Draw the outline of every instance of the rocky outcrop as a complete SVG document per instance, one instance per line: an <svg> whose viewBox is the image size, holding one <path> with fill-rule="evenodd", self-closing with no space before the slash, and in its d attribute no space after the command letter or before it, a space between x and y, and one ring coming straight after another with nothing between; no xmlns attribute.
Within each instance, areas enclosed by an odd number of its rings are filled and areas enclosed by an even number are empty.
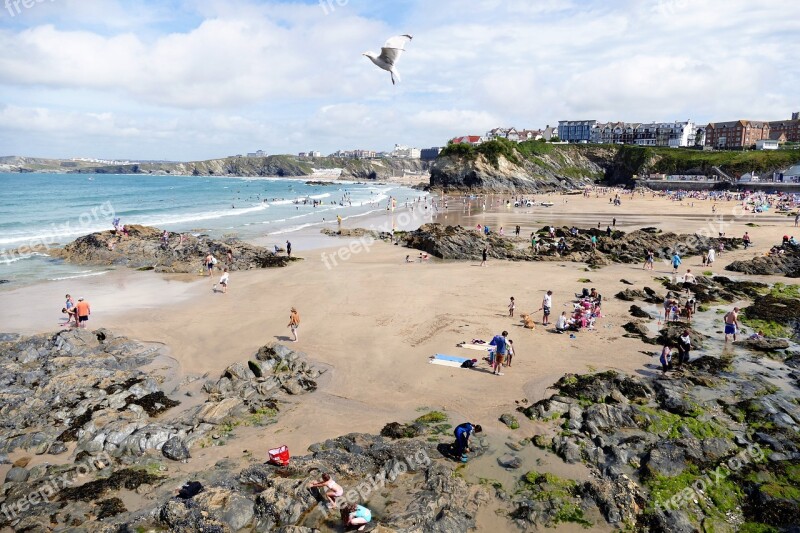
<svg viewBox="0 0 800 533"><path fill-rule="evenodd" d="M753 275L782 275L791 278L795 278L800 277L800 246L795 246L788 244L777 247L784 253L766 256L759 256L749 260L734 261L724 268L730 271Z"/></svg>
<svg viewBox="0 0 800 533"><path fill-rule="evenodd" d="M50 255L61 258L70 263L89 265L119 265L142 270L171 273L193 273L204 272L203 260L209 252L218 260L217 269L225 266L234 271L286 266L297 259L277 255L271 250L245 243L236 239L228 239L224 241L215 241L206 236L194 236L190 234L172 234L167 245L162 242L163 230L150 227L132 225L127 227L127 236L113 230L95 233L81 237L62 248L50 250ZM228 251L232 251L233 260L229 265L226 258Z"/></svg>
<svg viewBox="0 0 800 533"><path fill-rule="evenodd" d="M515 261L565 261L584 262L594 266L601 266L613 263L643 263L647 251L651 250L667 262L675 250L679 250L682 256L698 255L710 247L717 247L722 240L728 248L738 248L742 244L740 239L720 239L661 232L651 227L627 233L615 230L610 235L595 228L577 230L579 234L573 235L567 227L555 229L556 239L550 239L547 227L537 232L542 241L538 253L533 252L530 239L526 237L502 237L494 231L488 235L460 226L444 226L440 224L425 224L415 231L404 233L396 233L396 237L408 247L421 250L442 259L480 259L483 249L487 247L489 257ZM563 237L567 248L559 254L556 242ZM591 239L593 235L597 240L596 248L592 246Z"/></svg>
<svg viewBox="0 0 800 533"><path fill-rule="evenodd" d="M555 384L558 394L519 410L529 418L543 422L556 419L554 435L540 434L533 437L536 444L557 454L566 462L585 462L595 471L597 480L580 487L574 484L548 484L552 493L563 493L547 506L529 505L519 509L519 516L537 524L555 508L571 503L574 517L577 509L584 509L587 495L597 504L610 523L636 523L640 531L690 531L733 528L732 524L747 520L784 530L800 505L800 496L793 488L800 459L800 409L788 390L780 390L758 375L733 371L732 362L705 356L689 363L690 373L663 378L659 376L634 378L613 372L585 375L566 375ZM590 487L596 484L611 486L607 493ZM584 506L569 498L584 495ZM537 484L548 481L540 476L532 480Z"/></svg>

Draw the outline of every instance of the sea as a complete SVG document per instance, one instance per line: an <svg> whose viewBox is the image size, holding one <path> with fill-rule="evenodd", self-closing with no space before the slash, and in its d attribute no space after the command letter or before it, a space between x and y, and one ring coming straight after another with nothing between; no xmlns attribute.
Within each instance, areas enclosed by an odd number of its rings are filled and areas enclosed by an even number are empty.
<svg viewBox="0 0 800 533"><path fill-rule="evenodd" d="M105 275L110 269L70 265L41 252L29 252L34 246L44 245L48 248L63 246L81 235L112 229L113 219L119 218L121 224L140 224L178 232L209 235L216 238L232 236L262 244L281 244L302 234L316 233L325 225L332 227L338 214L345 221L386 210L393 198L398 206L415 201L427 193L398 185L336 181L326 185L306 184L315 178L225 177L141 175L18 173L0 173L0 291L44 280L58 280Z"/></svg>

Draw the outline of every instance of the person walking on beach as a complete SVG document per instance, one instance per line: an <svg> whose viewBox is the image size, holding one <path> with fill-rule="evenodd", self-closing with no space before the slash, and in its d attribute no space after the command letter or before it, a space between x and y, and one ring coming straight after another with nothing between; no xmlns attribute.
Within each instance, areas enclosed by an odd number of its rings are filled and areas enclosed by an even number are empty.
<svg viewBox="0 0 800 533"><path fill-rule="evenodd" d="M613 218L612 221L612 227L616 228L616 218Z"/></svg>
<svg viewBox="0 0 800 533"><path fill-rule="evenodd" d="M800 222L800 212L796 214L794 220L794 226L797 227L798 227L798 223Z"/></svg>
<svg viewBox="0 0 800 533"><path fill-rule="evenodd" d="M84 298L80 297L76 306L76 322L78 325L78 327L85 328L90 315L91 311L89 303L84 300Z"/></svg>
<svg viewBox="0 0 800 533"><path fill-rule="evenodd" d="M749 248L751 244L751 239L748 232L745 232L745 233L742 238L745 250Z"/></svg>
<svg viewBox="0 0 800 533"><path fill-rule="evenodd" d="M518 237L520 236L521 228L518 224L515 229L515 233L516 237Z"/></svg>
<svg viewBox="0 0 800 533"><path fill-rule="evenodd" d="M489 247L484 247L483 251L482 252L482 261L480 265L482 267L483 267L487 266L488 248Z"/></svg>
<svg viewBox="0 0 800 533"><path fill-rule="evenodd" d="M512 295L512 297L510 297L510 302L508 306L509 312L509 317L513 317L514 316L515 304L515 299Z"/></svg>
<svg viewBox="0 0 800 533"><path fill-rule="evenodd" d="M653 270L654 262L654 253L651 249L646 252L646 257L643 269L648 270Z"/></svg>
<svg viewBox="0 0 800 533"><path fill-rule="evenodd" d="M731 334L733 337L733 341L736 342L736 335L739 328L738 318L739 308L735 307L732 311L728 312L724 317L724 324L725 342L727 343Z"/></svg>
<svg viewBox="0 0 800 533"><path fill-rule="evenodd" d="M715 260L715 251L713 247L710 247L707 254L706 259L706 263L707 267L711 267L713 263Z"/></svg>
<svg viewBox="0 0 800 533"><path fill-rule="evenodd" d="M213 268L215 261L215 259L211 253L210 251L206 256L204 260L204 263L209 277L211 277L213 272Z"/></svg>
<svg viewBox="0 0 800 533"><path fill-rule="evenodd" d="M222 291L224 295L227 291L227 289L229 282L229 272L227 266L224 270L222 275L218 283L222 286ZM216 293L216 283L212 289Z"/></svg>
<svg viewBox="0 0 800 533"><path fill-rule="evenodd" d="M286 245L287 257L291 258L292 247L291 242L287 240L286 243Z"/></svg>
<svg viewBox="0 0 800 533"><path fill-rule="evenodd" d="M290 320L288 325L293 335L293 342L297 342L299 340L297 331L299 327L300 323L300 318L299 314L293 306L290 311Z"/></svg>
<svg viewBox="0 0 800 533"><path fill-rule="evenodd" d="M549 317L551 312L552 306L552 290L548 290L544 296L540 310L543 311L543 316L542 325L549 325Z"/></svg>
<svg viewBox="0 0 800 533"><path fill-rule="evenodd" d="M676 274L682 262L680 257L678 253L676 252L675 252L672 258L673 274Z"/></svg>

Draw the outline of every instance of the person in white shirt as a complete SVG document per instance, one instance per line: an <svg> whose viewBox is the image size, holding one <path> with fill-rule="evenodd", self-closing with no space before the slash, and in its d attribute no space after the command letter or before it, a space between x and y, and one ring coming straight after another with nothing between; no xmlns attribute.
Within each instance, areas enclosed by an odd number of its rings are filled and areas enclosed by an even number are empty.
<svg viewBox="0 0 800 533"><path fill-rule="evenodd" d="M567 331L568 325L568 320L566 312L564 310L557 320L556 327L556 331L559 333L563 333Z"/></svg>
<svg viewBox="0 0 800 533"><path fill-rule="evenodd" d="M221 277L218 283L222 286L222 292L226 294L227 290L229 282L229 275L228 268L225 268ZM214 287L214 291L216 292L216 284Z"/></svg>
<svg viewBox="0 0 800 533"><path fill-rule="evenodd" d="M552 307L552 291L548 290L543 299L541 310L543 311L543 318L542 325L549 325L549 317Z"/></svg>

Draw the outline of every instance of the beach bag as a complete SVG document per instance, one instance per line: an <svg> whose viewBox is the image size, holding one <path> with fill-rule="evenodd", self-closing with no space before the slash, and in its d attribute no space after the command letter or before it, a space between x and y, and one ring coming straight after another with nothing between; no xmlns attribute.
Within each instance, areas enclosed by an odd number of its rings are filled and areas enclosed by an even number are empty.
<svg viewBox="0 0 800 533"><path fill-rule="evenodd" d="M216 257L212 256L212 257L211 261L212 265L216 265L218 261L217 261Z"/></svg>
<svg viewBox="0 0 800 533"><path fill-rule="evenodd" d="M269 462L276 465L281 466L285 466L289 464L290 456L289 449L285 444L279 447L268 451L269 458Z"/></svg>

